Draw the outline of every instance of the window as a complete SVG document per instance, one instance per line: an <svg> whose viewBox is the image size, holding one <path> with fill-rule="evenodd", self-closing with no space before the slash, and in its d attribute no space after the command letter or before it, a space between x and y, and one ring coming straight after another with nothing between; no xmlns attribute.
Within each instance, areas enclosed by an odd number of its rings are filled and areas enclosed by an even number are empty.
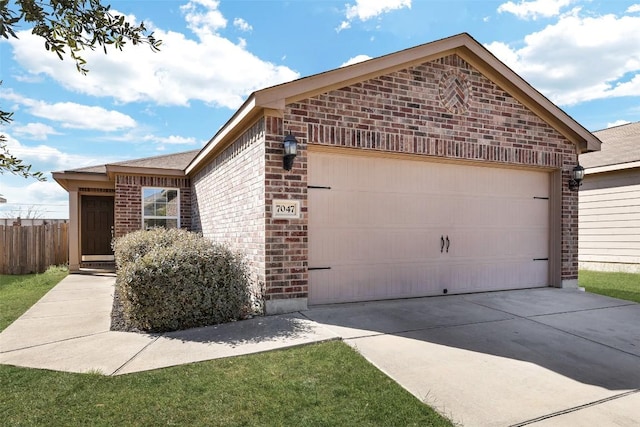
<svg viewBox="0 0 640 427"><path fill-rule="evenodd" d="M180 227L179 218L179 189L155 188L142 188L143 217L143 228L147 229L155 227L176 228Z"/></svg>

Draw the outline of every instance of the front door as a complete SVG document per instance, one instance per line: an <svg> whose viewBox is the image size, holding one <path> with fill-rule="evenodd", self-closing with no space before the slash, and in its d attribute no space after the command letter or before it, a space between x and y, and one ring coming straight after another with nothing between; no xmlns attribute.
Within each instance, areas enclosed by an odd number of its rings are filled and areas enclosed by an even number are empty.
<svg viewBox="0 0 640 427"><path fill-rule="evenodd" d="M109 261L113 260L113 251L111 247L112 235L114 223L114 197L110 196L82 196L81 207L81 247L82 261Z"/></svg>

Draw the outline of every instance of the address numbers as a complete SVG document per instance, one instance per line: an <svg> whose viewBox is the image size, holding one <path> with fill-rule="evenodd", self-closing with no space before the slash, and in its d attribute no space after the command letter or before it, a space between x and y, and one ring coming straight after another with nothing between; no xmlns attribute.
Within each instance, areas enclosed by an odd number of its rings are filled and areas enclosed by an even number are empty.
<svg viewBox="0 0 640 427"><path fill-rule="evenodd" d="M296 219L300 218L300 200L273 200L272 218L277 219Z"/></svg>

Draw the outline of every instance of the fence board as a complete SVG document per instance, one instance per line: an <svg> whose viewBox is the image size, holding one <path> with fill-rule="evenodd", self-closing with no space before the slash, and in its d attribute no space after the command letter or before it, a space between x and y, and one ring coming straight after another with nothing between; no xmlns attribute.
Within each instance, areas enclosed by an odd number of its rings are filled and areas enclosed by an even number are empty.
<svg viewBox="0 0 640 427"><path fill-rule="evenodd" d="M42 273L51 265L60 265L68 263L68 223L55 223L53 224L26 226L8 226L0 225L0 274L19 274Z"/></svg>

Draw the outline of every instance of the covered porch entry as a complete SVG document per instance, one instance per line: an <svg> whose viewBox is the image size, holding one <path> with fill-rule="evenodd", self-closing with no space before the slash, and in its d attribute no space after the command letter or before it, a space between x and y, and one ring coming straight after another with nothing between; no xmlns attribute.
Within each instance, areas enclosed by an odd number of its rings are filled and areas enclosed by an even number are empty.
<svg viewBox="0 0 640 427"><path fill-rule="evenodd" d="M114 195L80 195L80 268L83 269L100 269L115 270L114 256L111 244L114 234Z"/></svg>

